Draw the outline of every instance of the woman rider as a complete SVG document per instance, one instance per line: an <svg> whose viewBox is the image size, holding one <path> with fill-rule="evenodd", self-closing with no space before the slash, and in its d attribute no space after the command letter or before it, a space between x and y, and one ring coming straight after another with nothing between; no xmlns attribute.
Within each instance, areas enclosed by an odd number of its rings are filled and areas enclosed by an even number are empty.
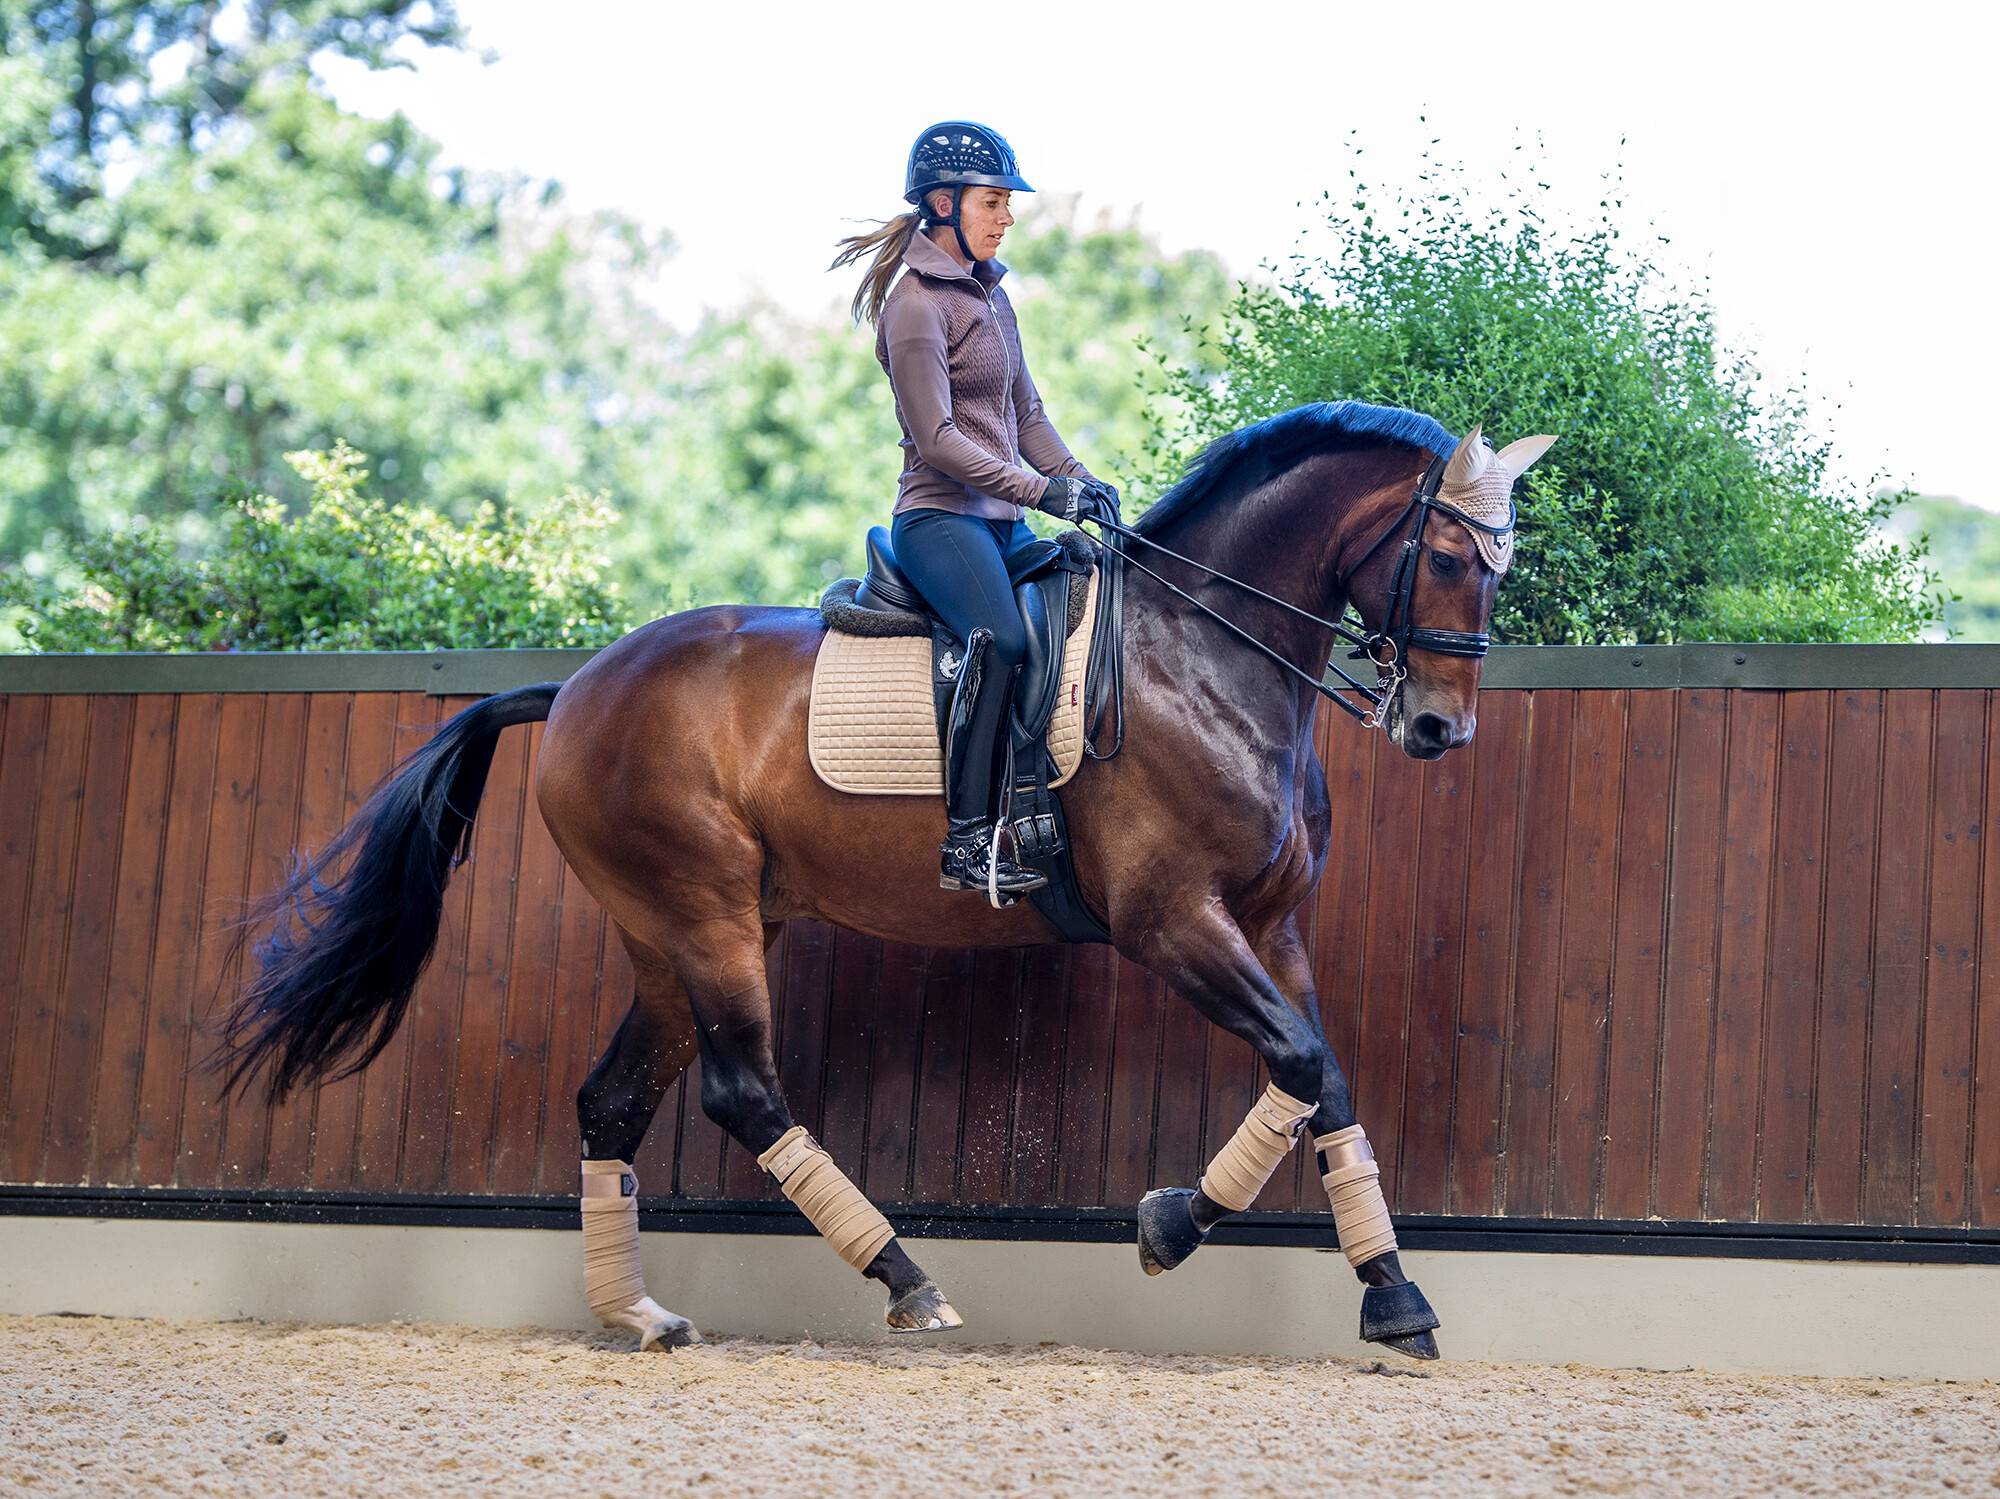
<svg viewBox="0 0 2000 1499"><path fill-rule="evenodd" d="M1038 541L1021 517L1032 506L1069 521L1116 517L1117 492L1076 461L1049 421L1025 364L1013 310L999 283L1007 268L995 257L1011 216L1011 193L1034 191L1020 176L1012 149L998 133L974 122L948 120L922 131L908 157L904 198L916 207L869 234L845 238L831 269L876 252L852 308L877 326L876 354L889 377L901 430L902 468L891 528L892 549L903 574L966 646L946 735L946 836L941 852L942 887L987 890L990 858L998 891L1016 895L1047 883L1042 875L997 855L998 755L1015 679L1028 645L1009 575L1009 559Z"/></svg>

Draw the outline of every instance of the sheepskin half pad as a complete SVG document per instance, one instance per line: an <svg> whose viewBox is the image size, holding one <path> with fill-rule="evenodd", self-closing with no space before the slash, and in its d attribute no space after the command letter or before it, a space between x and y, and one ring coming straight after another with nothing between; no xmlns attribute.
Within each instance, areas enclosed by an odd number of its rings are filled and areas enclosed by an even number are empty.
<svg viewBox="0 0 2000 1499"><path fill-rule="evenodd" d="M819 779L839 791L867 795L943 795L943 765L931 676L931 642L928 635L871 637L827 631L817 654L809 710L809 756ZM1046 739L1058 773L1049 784L1061 785L1073 775L1083 755L1085 685L1097 597L1097 573L1090 574L1081 618L1065 642L1061 685Z"/></svg>

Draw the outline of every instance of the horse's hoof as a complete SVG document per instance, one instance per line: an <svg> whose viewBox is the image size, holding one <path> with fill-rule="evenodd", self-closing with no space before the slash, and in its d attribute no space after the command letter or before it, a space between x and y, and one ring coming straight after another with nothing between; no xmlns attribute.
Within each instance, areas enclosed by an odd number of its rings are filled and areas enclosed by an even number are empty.
<svg viewBox="0 0 2000 1499"><path fill-rule="evenodd" d="M1190 1256L1206 1236L1195 1224L1192 1213L1193 1188L1168 1188L1149 1191L1140 1201L1137 1212L1139 1257L1145 1273L1152 1277L1176 1267Z"/></svg>
<svg viewBox="0 0 2000 1499"><path fill-rule="evenodd" d="M616 1312L600 1313L600 1320L608 1327L626 1329L640 1334L639 1350L643 1352L658 1348L669 1351L679 1348L698 1345L703 1341L698 1331L689 1320L669 1311L647 1296L642 1296L638 1301Z"/></svg>
<svg viewBox="0 0 2000 1499"><path fill-rule="evenodd" d="M1442 1324L1415 1282L1407 1281L1396 1285L1363 1288L1359 1335L1363 1341L1379 1343L1415 1359L1430 1360L1440 1357L1432 1331Z"/></svg>
<svg viewBox="0 0 2000 1499"><path fill-rule="evenodd" d="M891 1301L887 1309L885 1320L890 1331L900 1333L915 1333L952 1330L963 1326L963 1320L932 1281L926 1280L915 1288Z"/></svg>
<svg viewBox="0 0 2000 1499"><path fill-rule="evenodd" d="M1436 1340L1430 1331L1424 1331L1412 1335L1387 1337L1377 1340L1383 1345L1416 1360L1423 1361L1437 1360L1440 1356Z"/></svg>
<svg viewBox="0 0 2000 1499"><path fill-rule="evenodd" d="M701 1345L704 1340L691 1321L670 1313L665 1320L652 1324L642 1331L639 1350L643 1352L655 1349L666 1351Z"/></svg>

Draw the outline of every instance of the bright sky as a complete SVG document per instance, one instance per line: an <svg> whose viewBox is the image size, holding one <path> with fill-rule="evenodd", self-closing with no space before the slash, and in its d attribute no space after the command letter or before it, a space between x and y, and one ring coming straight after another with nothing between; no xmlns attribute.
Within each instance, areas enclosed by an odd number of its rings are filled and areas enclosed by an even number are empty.
<svg viewBox="0 0 2000 1499"><path fill-rule="evenodd" d="M383 76L337 66L324 71L342 105L375 116L399 109L443 143L446 162L560 179L574 207L613 206L678 240L662 304L677 317L761 291L804 312L844 304L859 276L823 270L841 233L899 211L903 162L916 131L937 118L977 118L1008 136L1035 188L1140 219L1169 249L1210 248L1240 275L1281 259L1317 220L1309 201L1346 182L1348 132L1359 129L1363 181L1411 188L1427 142L1497 200L1536 142L1557 201L1586 223L1622 156L1627 227L1669 237L1654 253L1684 289L1707 290L1726 340L1754 352L1767 380L1805 379L1849 481L1886 479L2000 508L1988 435L2000 334L1993 228L1995 6L1911 1L1887 9L1691 0L1669 6L1268 3L1118 6L1014 0L1002 7L796 3L687 5L625 0L459 0L474 43L499 53L496 63L443 55Z"/></svg>

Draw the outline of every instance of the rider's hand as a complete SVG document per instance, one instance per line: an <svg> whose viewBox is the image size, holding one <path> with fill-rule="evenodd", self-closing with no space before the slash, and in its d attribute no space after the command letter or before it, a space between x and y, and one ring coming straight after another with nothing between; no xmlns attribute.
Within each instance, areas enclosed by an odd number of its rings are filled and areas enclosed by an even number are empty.
<svg viewBox="0 0 2000 1499"><path fill-rule="evenodd" d="M1089 513L1086 507L1090 502L1084 481L1067 477L1048 478L1044 491L1036 504L1036 508L1070 524L1075 524Z"/></svg>
<svg viewBox="0 0 2000 1499"><path fill-rule="evenodd" d="M1057 477L1050 479L1036 507L1073 525L1083 521L1119 521L1118 493L1115 487L1094 478Z"/></svg>
<svg viewBox="0 0 2000 1499"><path fill-rule="evenodd" d="M1117 524L1120 520L1119 493L1116 487L1105 481L1093 477L1082 481L1085 486L1087 497L1082 510L1083 518Z"/></svg>

